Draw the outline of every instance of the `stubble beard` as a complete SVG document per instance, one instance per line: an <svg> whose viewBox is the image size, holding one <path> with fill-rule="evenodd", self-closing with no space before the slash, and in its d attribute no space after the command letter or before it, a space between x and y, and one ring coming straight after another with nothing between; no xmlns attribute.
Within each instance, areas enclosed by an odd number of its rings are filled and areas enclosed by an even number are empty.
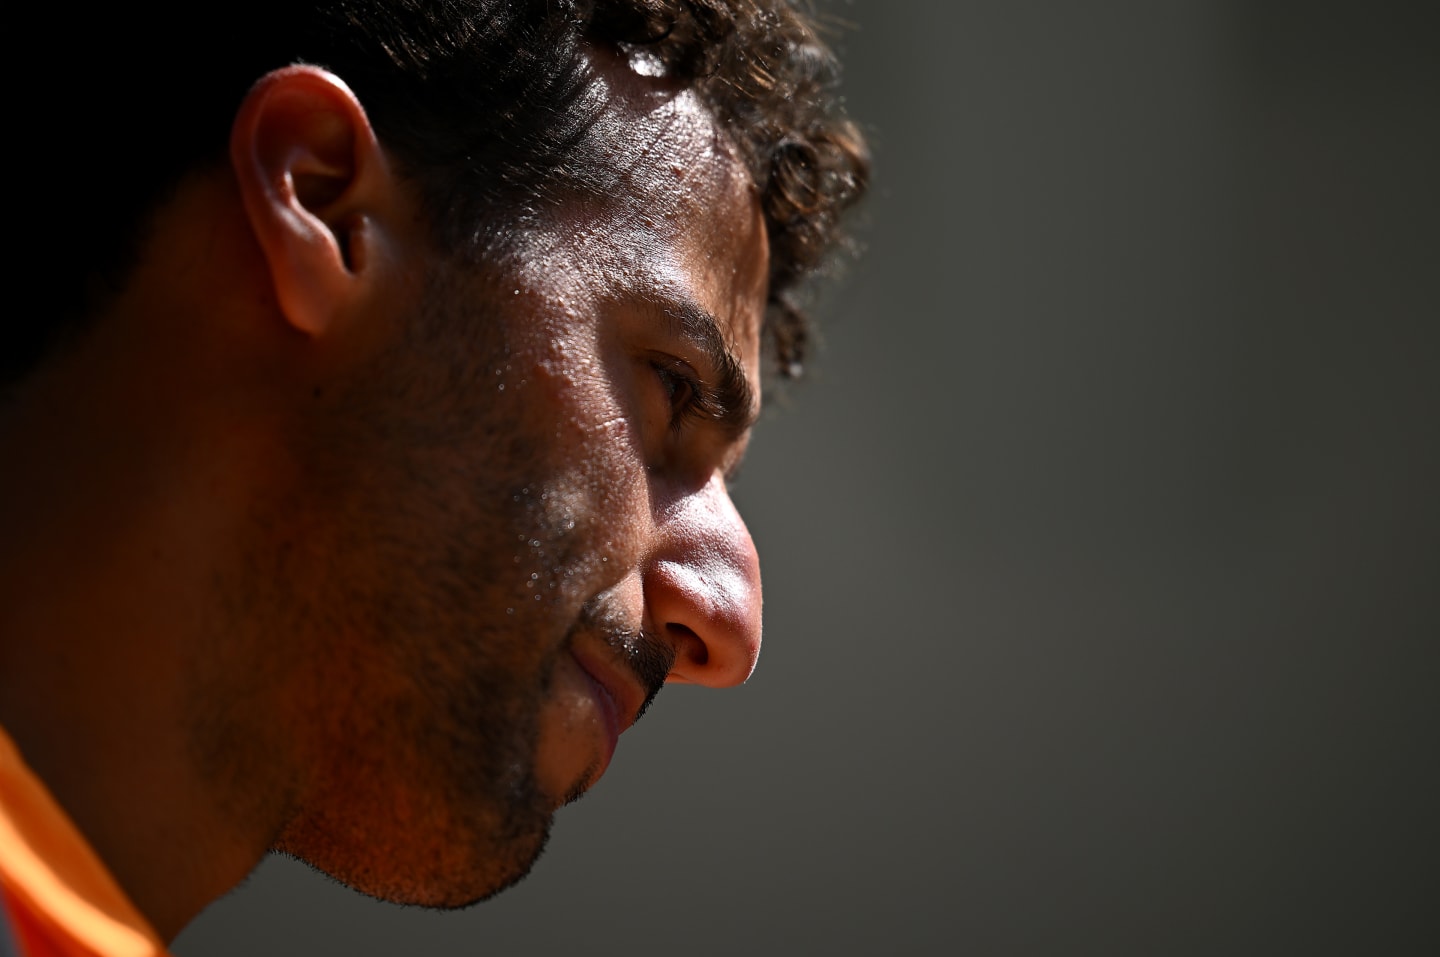
<svg viewBox="0 0 1440 957"><path fill-rule="evenodd" d="M287 791L288 818L277 828L273 849L297 857L364 894L396 902L451 909L485 899L523 878L545 847L557 801L535 782L540 713L567 630L555 615L574 600L570 579L579 586L594 559L575 539L575 519L540 481L547 472L531 432L498 414L476 384L493 381L510 350L487 334L485 318L459 314L456 290L434 281L404 341L346 388L321 398L300 470L305 489L258 505L255 540L241 571L223 584L222 604L234 614L225 640L243 637L265 652L196 684L197 746L219 793L243 790L250 773L286 764L300 783ZM516 583L531 565L544 570L542 600ZM276 698L293 728L274 734Z"/></svg>

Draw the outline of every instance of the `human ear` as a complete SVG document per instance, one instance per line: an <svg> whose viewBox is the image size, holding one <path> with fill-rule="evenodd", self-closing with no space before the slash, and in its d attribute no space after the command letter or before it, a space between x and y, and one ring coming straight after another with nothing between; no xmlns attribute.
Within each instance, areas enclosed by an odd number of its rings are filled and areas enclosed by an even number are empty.
<svg viewBox="0 0 1440 957"><path fill-rule="evenodd" d="M324 335L363 289L372 252L375 207L391 180L385 156L357 97L338 77L317 67L300 65L277 70L262 77L246 95L231 129L230 158L251 227L267 261L277 301L286 320L296 329L312 337Z"/></svg>

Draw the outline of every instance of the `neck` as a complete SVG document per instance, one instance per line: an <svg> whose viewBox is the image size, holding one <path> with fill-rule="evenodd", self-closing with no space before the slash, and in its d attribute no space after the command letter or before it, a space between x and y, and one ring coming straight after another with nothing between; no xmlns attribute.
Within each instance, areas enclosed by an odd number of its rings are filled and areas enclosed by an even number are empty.
<svg viewBox="0 0 1440 957"><path fill-rule="evenodd" d="M0 441L8 463L0 473L0 718L22 753L160 936L170 940L208 903L234 886L256 865L286 820L283 734L254 701L258 676L237 655L223 618L216 582L225 580L224 553L213 546L234 537L223 480L195 463L215 460L153 426L167 402L162 386L145 402L135 398L155 381L107 372L91 361L107 344L96 343L27 379L0 407Z"/></svg>

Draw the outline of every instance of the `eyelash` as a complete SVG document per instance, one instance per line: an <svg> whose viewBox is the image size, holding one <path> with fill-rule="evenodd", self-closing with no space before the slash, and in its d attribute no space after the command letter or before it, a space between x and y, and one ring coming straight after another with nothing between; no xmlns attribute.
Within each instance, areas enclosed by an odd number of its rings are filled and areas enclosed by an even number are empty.
<svg viewBox="0 0 1440 957"><path fill-rule="evenodd" d="M717 411L711 398L700 380L688 367L676 362L654 361L652 365L668 398L671 412L669 426L674 431L678 431L690 420L716 417Z"/></svg>

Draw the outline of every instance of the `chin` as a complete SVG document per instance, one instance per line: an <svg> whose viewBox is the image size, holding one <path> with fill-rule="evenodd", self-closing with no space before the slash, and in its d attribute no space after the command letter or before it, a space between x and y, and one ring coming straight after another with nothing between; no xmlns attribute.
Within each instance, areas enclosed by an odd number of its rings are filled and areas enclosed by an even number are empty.
<svg viewBox="0 0 1440 957"><path fill-rule="evenodd" d="M272 851L298 860L341 883L372 898L399 904L449 910L467 907L487 899L518 883L532 870L548 841L553 816L538 814L522 826L512 819L501 831L429 838L413 832L388 841L339 841L318 833L290 834L274 845Z"/></svg>
<svg viewBox="0 0 1440 957"><path fill-rule="evenodd" d="M370 895L390 902L442 910L453 910L469 907L487 900L517 884L529 874L541 855L548 840L548 827L537 843L522 859L514 859L503 862L489 862L477 872L473 870L464 874L430 875L419 875L419 880L406 886L391 886L390 892Z"/></svg>

